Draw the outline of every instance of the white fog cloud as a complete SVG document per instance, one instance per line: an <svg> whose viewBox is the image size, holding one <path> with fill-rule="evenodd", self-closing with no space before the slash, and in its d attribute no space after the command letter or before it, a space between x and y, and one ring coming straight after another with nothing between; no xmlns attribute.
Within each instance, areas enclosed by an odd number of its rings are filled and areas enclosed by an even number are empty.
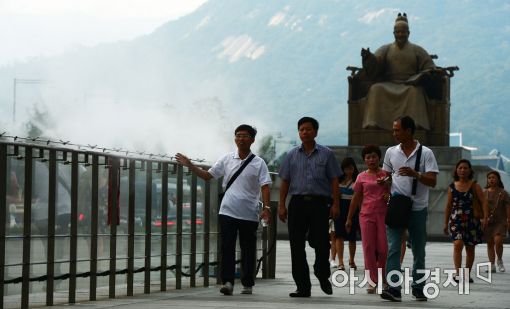
<svg viewBox="0 0 510 309"><path fill-rule="evenodd" d="M141 35L148 34L165 22L176 19L193 11L207 0L110 0L106 1L96 0L1 0L0 5L0 41L2 45L0 52L0 66L19 61L25 61L34 57L57 55L81 46L94 46L101 43L132 39Z"/></svg>
<svg viewBox="0 0 510 309"><path fill-rule="evenodd" d="M398 12L398 9L390 8L385 8L375 11L371 11L367 13L363 16L357 20L363 23L369 24L381 17L388 14L393 15L397 12Z"/></svg>

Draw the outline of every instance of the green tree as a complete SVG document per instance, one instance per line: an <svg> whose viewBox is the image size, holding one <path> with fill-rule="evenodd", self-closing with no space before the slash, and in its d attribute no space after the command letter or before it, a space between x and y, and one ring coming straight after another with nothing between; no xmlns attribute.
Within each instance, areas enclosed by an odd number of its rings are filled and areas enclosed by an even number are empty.
<svg viewBox="0 0 510 309"><path fill-rule="evenodd" d="M25 125L26 133L28 137L41 137L46 129L48 129L51 122L50 115L48 111L43 107L39 107L38 105L34 105L32 112L30 113L30 117L28 121Z"/></svg>
<svg viewBox="0 0 510 309"><path fill-rule="evenodd" d="M274 164L275 154L275 150L274 137L270 135L267 135L262 137L260 145L257 153L267 164L270 171L274 171L276 170L276 166Z"/></svg>

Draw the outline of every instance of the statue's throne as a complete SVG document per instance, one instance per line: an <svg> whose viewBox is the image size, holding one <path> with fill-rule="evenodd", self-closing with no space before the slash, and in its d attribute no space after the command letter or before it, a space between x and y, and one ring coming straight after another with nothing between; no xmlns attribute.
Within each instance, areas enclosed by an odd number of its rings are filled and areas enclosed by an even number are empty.
<svg viewBox="0 0 510 309"><path fill-rule="evenodd" d="M454 76L454 71L458 70L458 67L437 67L437 71L430 75L424 80L422 84L428 97L428 104L427 109L430 126L430 130L417 129L414 136L422 143L429 146L449 146L450 114L450 78ZM366 98L369 88L375 81L368 79L367 75L363 69L351 66L346 68L352 72L348 79L349 88L348 95L348 145L364 145L368 144L385 145L394 145L395 141L390 130L378 129L363 129L362 124L365 108ZM438 57L432 54L433 59Z"/></svg>

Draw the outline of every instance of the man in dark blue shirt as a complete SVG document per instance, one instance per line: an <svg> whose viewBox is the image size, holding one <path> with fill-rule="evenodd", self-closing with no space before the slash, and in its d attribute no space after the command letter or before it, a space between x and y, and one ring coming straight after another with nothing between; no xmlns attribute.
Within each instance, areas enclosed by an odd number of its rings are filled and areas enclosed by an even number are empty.
<svg viewBox="0 0 510 309"><path fill-rule="evenodd" d="M332 294L332 287L329 281L330 274L329 253L330 245L329 241L328 222L330 216L337 217L339 213L339 199L338 178L342 173L332 151L328 148L314 142L318 132L319 124L313 117L303 117L298 122L298 130L302 144L289 152L282 163L279 174L281 179L279 209L279 218L284 222L288 219L288 227L291 250L292 274L297 287L296 291L289 294L290 297L309 297L311 293L311 284L305 250L305 241L308 240L310 246L315 249L314 275L318 278L322 291L328 295ZM291 197L287 213L286 198L289 193Z"/></svg>

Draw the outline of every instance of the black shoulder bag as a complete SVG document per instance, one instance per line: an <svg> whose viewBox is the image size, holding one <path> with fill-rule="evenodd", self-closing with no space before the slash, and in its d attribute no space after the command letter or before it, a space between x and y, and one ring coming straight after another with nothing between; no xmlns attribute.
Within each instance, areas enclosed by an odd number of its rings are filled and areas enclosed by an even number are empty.
<svg viewBox="0 0 510 309"><path fill-rule="evenodd" d="M388 203L388 208L387 213L385 219L385 224L391 228L408 228L413 202L410 196L403 195L397 194L399 195L392 195ZM422 145L420 145L418 149L417 154L415 166L415 170L419 171L422 149ZM412 195L415 196L417 189L417 184L418 180L415 178L412 185Z"/></svg>
<svg viewBox="0 0 510 309"><path fill-rule="evenodd" d="M251 161L255 156L254 154L251 154L243 163L239 169L234 173L228 182L224 192L220 193L219 196L219 205L221 205L221 202L225 194L225 193L232 184L241 173L244 169Z"/></svg>

